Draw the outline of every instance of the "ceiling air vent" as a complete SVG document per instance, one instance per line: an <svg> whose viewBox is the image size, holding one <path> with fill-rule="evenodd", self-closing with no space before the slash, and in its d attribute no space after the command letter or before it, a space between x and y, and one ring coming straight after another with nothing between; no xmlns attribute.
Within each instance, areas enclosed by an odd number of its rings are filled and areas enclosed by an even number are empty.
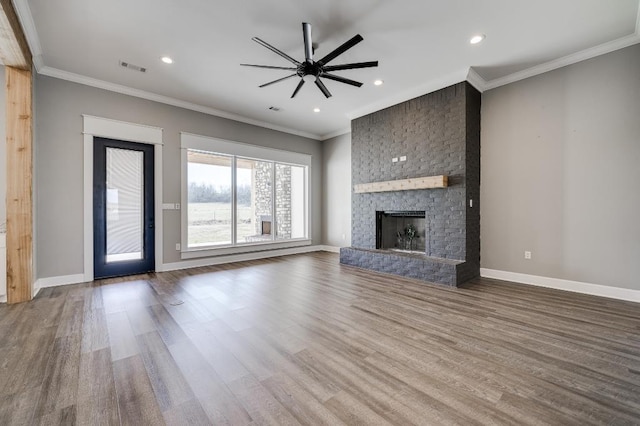
<svg viewBox="0 0 640 426"><path fill-rule="evenodd" d="M121 61L120 62L120 66L136 71L140 72L145 73L147 69L143 67L138 66L127 62Z"/></svg>
<svg viewBox="0 0 640 426"><path fill-rule="evenodd" d="M276 112L280 111L281 109L281 108L274 106L270 106L268 109L273 111Z"/></svg>

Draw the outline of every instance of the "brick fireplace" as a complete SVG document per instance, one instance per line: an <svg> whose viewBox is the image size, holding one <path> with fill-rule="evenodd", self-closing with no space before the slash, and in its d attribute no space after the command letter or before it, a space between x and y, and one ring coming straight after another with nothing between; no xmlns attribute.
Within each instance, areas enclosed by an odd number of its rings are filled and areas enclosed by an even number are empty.
<svg viewBox="0 0 640 426"><path fill-rule="evenodd" d="M428 189L403 189L352 193L352 247L342 248L340 255L341 263L447 285L454 286L479 275L480 257L480 219L479 215L480 161L480 93L467 82L463 82L362 117L352 121L352 182L354 186L382 182L394 182L439 175L447 176L447 187ZM414 223L418 235L408 247L406 231L409 218L421 216L425 219ZM380 235L382 220L395 223L395 230Z"/></svg>

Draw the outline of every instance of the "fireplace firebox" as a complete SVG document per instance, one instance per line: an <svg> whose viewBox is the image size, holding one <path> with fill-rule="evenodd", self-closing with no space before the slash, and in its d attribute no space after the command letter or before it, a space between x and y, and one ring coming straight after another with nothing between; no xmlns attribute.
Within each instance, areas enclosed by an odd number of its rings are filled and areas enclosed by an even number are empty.
<svg viewBox="0 0 640 426"><path fill-rule="evenodd" d="M427 239L425 211L376 211L376 249L382 249L425 254L426 252Z"/></svg>

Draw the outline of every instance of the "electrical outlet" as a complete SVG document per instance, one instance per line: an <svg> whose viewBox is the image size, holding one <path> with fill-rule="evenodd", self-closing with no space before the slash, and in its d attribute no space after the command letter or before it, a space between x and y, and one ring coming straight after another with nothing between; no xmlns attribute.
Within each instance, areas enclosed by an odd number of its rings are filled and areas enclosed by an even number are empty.
<svg viewBox="0 0 640 426"><path fill-rule="evenodd" d="M398 162L398 158L397 157L393 157L395 158L392 158L392 163L396 163Z"/></svg>
<svg viewBox="0 0 640 426"><path fill-rule="evenodd" d="M176 243L176 251L180 251L181 249L181 245L180 243Z"/></svg>
<svg viewBox="0 0 640 426"><path fill-rule="evenodd" d="M178 210L180 210L181 206L180 207L180 203L176 203L175 205L175 209Z"/></svg>
<svg viewBox="0 0 640 426"><path fill-rule="evenodd" d="M524 254L524 258L528 260L529 260L532 258L532 254L531 251L525 251Z"/></svg>
<svg viewBox="0 0 640 426"><path fill-rule="evenodd" d="M401 162L403 162L407 160L407 157L405 156L401 156L400 159Z"/></svg>

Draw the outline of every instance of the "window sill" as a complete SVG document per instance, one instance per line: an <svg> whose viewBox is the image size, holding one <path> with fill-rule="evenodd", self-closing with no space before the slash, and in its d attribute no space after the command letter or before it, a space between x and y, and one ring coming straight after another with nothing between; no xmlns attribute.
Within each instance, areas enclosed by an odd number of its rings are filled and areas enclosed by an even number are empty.
<svg viewBox="0 0 640 426"><path fill-rule="evenodd" d="M249 244L245 244L237 246L214 248L210 247L199 249L192 249L188 251L181 252L181 259L190 259L219 256L233 254L238 254L272 250L297 247L308 246L312 244L311 239L297 239L278 242L259 243Z"/></svg>

